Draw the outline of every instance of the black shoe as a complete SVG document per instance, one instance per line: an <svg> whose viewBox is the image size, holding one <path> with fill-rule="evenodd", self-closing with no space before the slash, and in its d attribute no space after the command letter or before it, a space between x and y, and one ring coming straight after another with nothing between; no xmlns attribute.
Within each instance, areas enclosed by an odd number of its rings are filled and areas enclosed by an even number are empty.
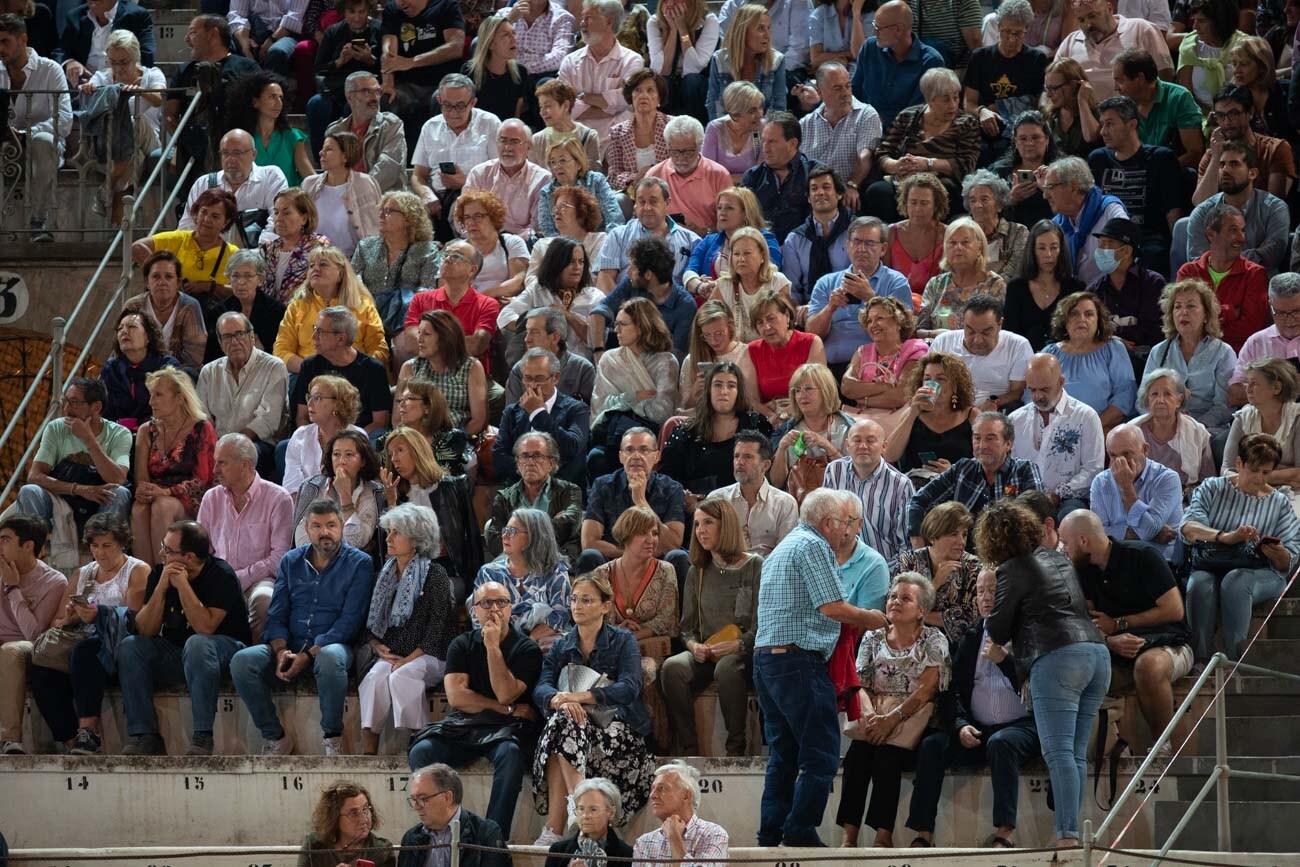
<svg viewBox="0 0 1300 867"><path fill-rule="evenodd" d="M102 741L99 735L89 728L79 728L74 742L69 752L73 755L90 755L99 753L102 746Z"/></svg>
<svg viewBox="0 0 1300 867"><path fill-rule="evenodd" d="M787 838L782 841L781 846L785 847L812 848L824 848L828 846L814 833L811 837L798 839L792 838Z"/></svg>
<svg viewBox="0 0 1300 867"><path fill-rule="evenodd" d="M122 749L122 755L129 756L166 756L166 751L163 739L157 734L147 734L132 737L131 742Z"/></svg>

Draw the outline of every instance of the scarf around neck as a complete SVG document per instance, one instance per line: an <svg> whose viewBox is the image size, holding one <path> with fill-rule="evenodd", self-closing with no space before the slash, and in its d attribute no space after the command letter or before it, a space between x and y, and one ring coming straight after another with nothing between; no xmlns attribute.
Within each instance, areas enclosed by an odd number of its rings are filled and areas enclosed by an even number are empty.
<svg viewBox="0 0 1300 867"><path fill-rule="evenodd" d="M390 627L400 628L406 624L412 614L416 600L422 591L431 563L428 557L417 555L411 559L400 577L397 572L397 559L391 556L384 565L375 586L366 626L371 634L382 639Z"/></svg>
<svg viewBox="0 0 1300 867"><path fill-rule="evenodd" d="M833 270L830 252L832 245L847 229L851 221L851 214L847 208L841 207L829 230L824 234L819 234L817 221L811 214L803 224L795 230L806 237L810 244L809 263L808 273L809 277L809 291L816 280Z"/></svg>
<svg viewBox="0 0 1300 867"><path fill-rule="evenodd" d="M1079 214L1077 229L1065 215L1055 215L1054 220L1061 228L1071 252L1072 261L1077 265L1080 252L1105 209L1112 204L1122 204L1118 198L1110 195L1103 195L1099 188L1093 187L1090 191Z"/></svg>

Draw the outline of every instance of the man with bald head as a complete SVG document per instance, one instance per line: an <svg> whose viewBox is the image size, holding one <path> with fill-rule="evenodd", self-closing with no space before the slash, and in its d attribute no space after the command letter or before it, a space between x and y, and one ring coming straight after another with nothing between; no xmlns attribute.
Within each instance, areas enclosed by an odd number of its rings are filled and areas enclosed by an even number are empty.
<svg viewBox="0 0 1300 867"><path fill-rule="evenodd" d="M1032 401L1009 415L1016 432L1012 456L1037 463L1046 492L1056 507L1058 521L1075 509L1086 508L1091 482L1104 465L1103 429L1097 411L1067 394L1058 359L1050 354L1040 353L1032 356L1025 368L1026 389Z"/></svg>
<svg viewBox="0 0 1300 867"><path fill-rule="evenodd" d="M882 555L887 562L908 546L906 527L906 507L916 489L907 476L882 459L888 443L883 428L874 420L864 419L855 423L844 439L845 455L826 466L823 487L853 493L861 500L863 519L859 535L863 541Z"/></svg>
<svg viewBox="0 0 1300 867"><path fill-rule="evenodd" d="M240 212L251 209L264 209L271 213L275 194L288 187L284 173L278 166L260 166L255 163L255 144L251 135L242 129L232 129L221 138L219 148L221 170L199 176L192 185L178 229L195 229L194 219L191 215L196 200L206 190L216 188L233 193ZM242 237L238 225L232 225L223 236L228 242L239 244ZM272 220L268 215L266 231L273 231Z"/></svg>
<svg viewBox="0 0 1300 867"><path fill-rule="evenodd" d="M860 101L874 107L879 115L882 127L887 130L901 109L924 102L920 89L920 78L928 69L946 66L940 51L921 42L913 32L913 14L908 4L902 0L890 0L879 7L874 16L872 27L875 35L867 39L859 50L852 82L853 95Z"/></svg>
<svg viewBox="0 0 1300 867"><path fill-rule="evenodd" d="M1147 542L1156 547L1168 562L1179 562L1183 553L1176 529L1182 522L1182 487L1176 472L1150 459L1148 446L1142 431L1132 424L1121 424L1112 429L1105 439L1106 452L1110 459L1110 467L1095 476L1090 487L1090 504L1109 536L1118 539Z"/></svg>
<svg viewBox="0 0 1300 867"><path fill-rule="evenodd" d="M528 155L532 139L532 131L520 119L512 118L502 122L496 134L497 158L488 160L473 167L466 177L464 190L480 189L494 192L505 206L504 231L526 239L530 235L542 188L552 180L548 170L528 160Z"/></svg>
<svg viewBox="0 0 1300 867"><path fill-rule="evenodd" d="M1074 564L1094 622L1104 635L1112 659L1111 695L1122 695L1135 688L1143 715L1155 735L1165 730L1174 714L1172 683L1188 674L1194 661L1183 601L1171 568L1151 546L1142 543L1109 538L1100 518L1092 511L1080 510L1070 515L1061 523L1059 533L1066 552Z"/></svg>
<svg viewBox="0 0 1300 867"><path fill-rule="evenodd" d="M448 649L443 684L450 708L447 716L414 735L407 758L412 771L437 762L460 768L486 756L494 771L486 817L499 825L508 839L525 767L533 753L539 728L530 698L542 671L542 652L537 644L511 623L511 598L508 589L498 582L484 582L476 588L472 602L478 627L453 639Z"/></svg>

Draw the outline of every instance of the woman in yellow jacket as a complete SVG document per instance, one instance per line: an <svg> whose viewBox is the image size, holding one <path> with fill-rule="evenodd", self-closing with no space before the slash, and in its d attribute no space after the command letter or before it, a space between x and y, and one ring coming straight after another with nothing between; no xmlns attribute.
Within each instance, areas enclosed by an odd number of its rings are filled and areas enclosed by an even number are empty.
<svg viewBox="0 0 1300 867"><path fill-rule="evenodd" d="M358 325L354 348L375 358L386 365L389 353L382 322L370 293L357 276L348 259L337 247L313 249L308 258L308 274L306 280L294 295L281 322L272 353L286 363L290 373L298 373L304 359L316 353L313 333L321 311L330 306L341 305L351 310L357 318Z"/></svg>

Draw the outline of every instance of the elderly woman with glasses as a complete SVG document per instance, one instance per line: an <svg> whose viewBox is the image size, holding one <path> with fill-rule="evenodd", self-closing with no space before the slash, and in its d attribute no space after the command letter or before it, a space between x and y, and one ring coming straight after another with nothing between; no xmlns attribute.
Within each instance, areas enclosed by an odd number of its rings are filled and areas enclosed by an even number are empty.
<svg viewBox="0 0 1300 867"><path fill-rule="evenodd" d="M633 854L633 848L621 839L612 826L622 823L622 795L611 781L602 777L584 779L574 787L572 794L573 812L576 817L577 832L551 844L544 867L568 867L576 861L564 856L577 855L587 864L603 863L602 856L630 859Z"/></svg>
<svg viewBox="0 0 1300 867"><path fill-rule="evenodd" d="M585 190L593 196L598 204L602 215L602 223L596 228L607 231L624 223L623 213L605 175L591 167L584 149L575 138L566 138L549 148L546 158L553 180L541 188L537 204L536 225L538 236L550 237L560 234L555 218L555 193L562 187L576 186Z"/></svg>
<svg viewBox="0 0 1300 867"><path fill-rule="evenodd" d="M373 833L381 826L381 819L365 786L345 780L339 780L324 786L312 816L312 830L304 840L296 867L337 867L356 864L359 859L369 860L377 867L396 867L397 855L390 841Z"/></svg>
<svg viewBox="0 0 1300 867"><path fill-rule="evenodd" d="M500 583L510 593L511 621L546 652L556 640L572 627L568 559L559 551L550 516L544 511L534 508L515 509L500 533L503 554L480 568L474 584L475 589L488 582ZM471 613L477 625L476 612Z"/></svg>
<svg viewBox="0 0 1300 867"><path fill-rule="evenodd" d="M454 632L455 608L449 576L436 559L442 544L439 522L431 509L409 503L394 506L379 519L386 534L388 557L376 580L364 635L374 660L358 686L362 732L362 753L368 755L377 754L380 733L390 709L395 727L419 731L429 723L426 690L439 684L443 678L448 647Z"/></svg>
<svg viewBox="0 0 1300 867"><path fill-rule="evenodd" d="M734 81L723 90L722 101L726 114L708 122L701 155L722 165L731 174L733 183L739 184L745 172L762 161L760 137L764 114L764 97L762 91L749 81Z"/></svg>
<svg viewBox="0 0 1300 867"><path fill-rule="evenodd" d="M282 302L260 291L259 287L265 278L266 262L258 250L238 250L230 254L224 271L231 291L230 297L206 308L205 317L208 339L204 359L205 363L219 358L227 352L217 332L217 322L226 312L239 312L251 323L253 344L257 348L269 353L273 347L286 307Z"/></svg>
<svg viewBox="0 0 1300 867"><path fill-rule="evenodd" d="M485 529L486 545L489 556L499 556L503 551L503 529L516 511L524 507L544 511L548 516L558 551L572 562L579 555L583 492L579 486L554 476L559 464L559 446L548 432L532 431L521 436L514 442L513 453L520 479L514 484L497 491L491 505L491 517Z"/></svg>

